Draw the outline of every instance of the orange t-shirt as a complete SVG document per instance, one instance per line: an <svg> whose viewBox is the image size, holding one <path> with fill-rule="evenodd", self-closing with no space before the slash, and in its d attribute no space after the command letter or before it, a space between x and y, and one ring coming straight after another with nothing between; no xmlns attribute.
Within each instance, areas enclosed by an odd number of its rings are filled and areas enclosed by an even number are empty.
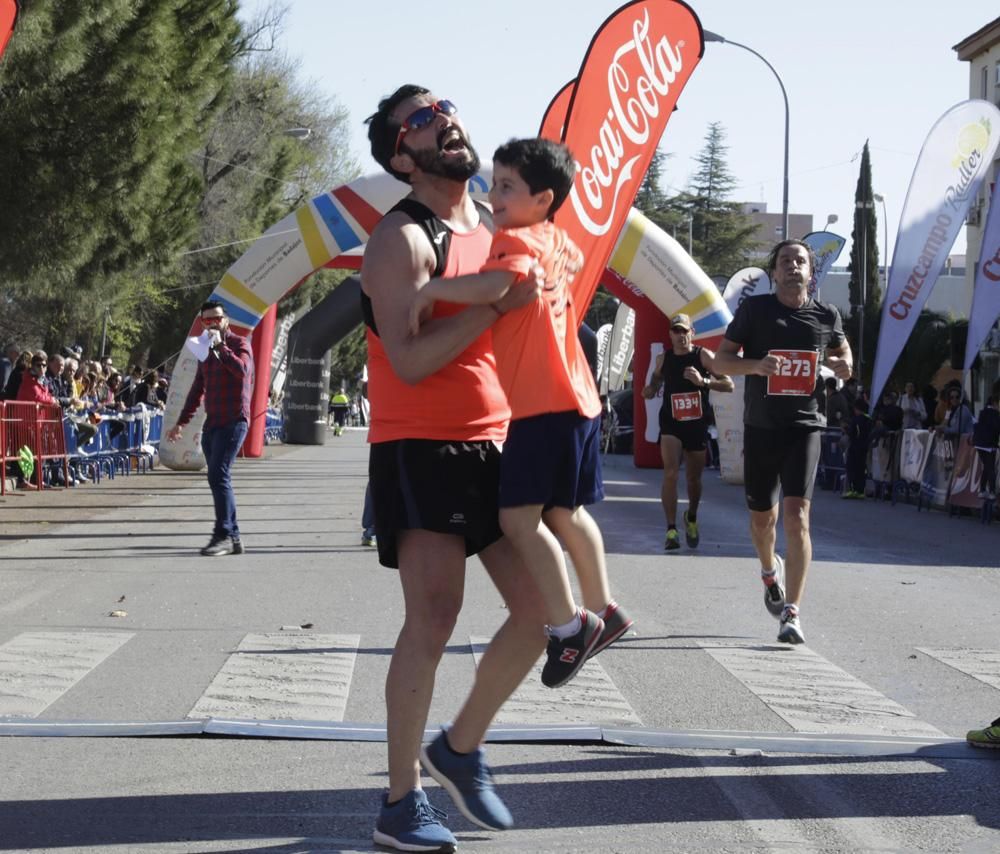
<svg viewBox="0 0 1000 854"><path fill-rule="evenodd" d="M373 443L409 439L431 439L445 441L504 441L511 412L498 379L490 329L485 332L454 360L415 385L405 384L394 372L380 340L369 327L367 331L369 384L371 419L368 440ZM492 233L481 223L476 229L466 234L452 233L442 278L448 278L478 272L489 250ZM450 316L464 310L466 306L436 300L432 317Z"/></svg>
<svg viewBox="0 0 1000 854"><path fill-rule="evenodd" d="M536 259L542 266L545 276L545 287L540 298L525 307L510 312L493 325L493 340L501 383L509 401L513 419L519 419L541 414L574 410L591 419L600 413L601 405L591 370L578 338L579 322L569 288L573 276L582 266L584 256L563 230L547 221L529 227L498 231L494 236L488 259L481 271L512 271L523 277Z"/></svg>

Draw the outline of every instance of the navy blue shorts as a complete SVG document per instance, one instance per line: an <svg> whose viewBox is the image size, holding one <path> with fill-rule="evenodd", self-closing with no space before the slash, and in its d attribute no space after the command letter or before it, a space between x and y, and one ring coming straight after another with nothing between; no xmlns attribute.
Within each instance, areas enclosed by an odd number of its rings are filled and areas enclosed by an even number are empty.
<svg viewBox="0 0 1000 854"><path fill-rule="evenodd" d="M601 417L588 419L573 411L549 413L512 421L501 457L499 503L501 508L541 504L546 509L561 507L570 509L599 502L604 496L600 453Z"/></svg>
<svg viewBox="0 0 1000 854"><path fill-rule="evenodd" d="M500 453L495 444L489 441L465 442L408 439L372 444L370 448L369 475L375 522L376 540L380 563L385 567L398 568L398 537L401 530L418 529L464 537L467 557L476 554L502 537L498 516L497 498L499 486Z"/></svg>

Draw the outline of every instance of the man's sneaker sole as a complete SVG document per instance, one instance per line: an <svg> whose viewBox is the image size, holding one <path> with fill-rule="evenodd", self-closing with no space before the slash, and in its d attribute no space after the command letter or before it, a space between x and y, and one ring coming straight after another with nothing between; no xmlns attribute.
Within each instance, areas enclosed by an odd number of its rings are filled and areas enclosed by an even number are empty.
<svg viewBox="0 0 1000 854"><path fill-rule="evenodd" d="M1000 719L996 719L991 725L980 730L973 730L968 732L966 738L968 744L973 747L991 749L1000 749Z"/></svg>
<svg viewBox="0 0 1000 854"><path fill-rule="evenodd" d="M378 845L399 851L418 852L433 852L443 854L454 854L457 845L447 844L440 846L428 846L404 843L399 841L393 837L376 829L373 833L373 841Z"/></svg>

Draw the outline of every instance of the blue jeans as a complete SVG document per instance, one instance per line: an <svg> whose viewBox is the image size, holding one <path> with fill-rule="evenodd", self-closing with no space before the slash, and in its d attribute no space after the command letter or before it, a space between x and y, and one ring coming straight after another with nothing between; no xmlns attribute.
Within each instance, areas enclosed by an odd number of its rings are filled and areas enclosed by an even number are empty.
<svg viewBox="0 0 1000 854"><path fill-rule="evenodd" d="M236 504L231 481L231 468L248 431L248 424L243 420L228 425L204 429L202 433L201 444L207 465L207 478L213 495L215 511L215 524L213 534L215 538L230 537L236 540L241 539L236 516Z"/></svg>

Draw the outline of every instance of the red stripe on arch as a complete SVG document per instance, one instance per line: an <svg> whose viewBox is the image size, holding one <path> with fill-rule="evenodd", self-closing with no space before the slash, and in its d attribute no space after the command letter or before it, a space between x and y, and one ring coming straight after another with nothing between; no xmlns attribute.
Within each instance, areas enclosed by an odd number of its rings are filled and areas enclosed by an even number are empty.
<svg viewBox="0 0 1000 854"><path fill-rule="evenodd" d="M369 235L381 219L383 215L358 194L346 186L342 186L332 191L333 196L338 199L348 212Z"/></svg>

